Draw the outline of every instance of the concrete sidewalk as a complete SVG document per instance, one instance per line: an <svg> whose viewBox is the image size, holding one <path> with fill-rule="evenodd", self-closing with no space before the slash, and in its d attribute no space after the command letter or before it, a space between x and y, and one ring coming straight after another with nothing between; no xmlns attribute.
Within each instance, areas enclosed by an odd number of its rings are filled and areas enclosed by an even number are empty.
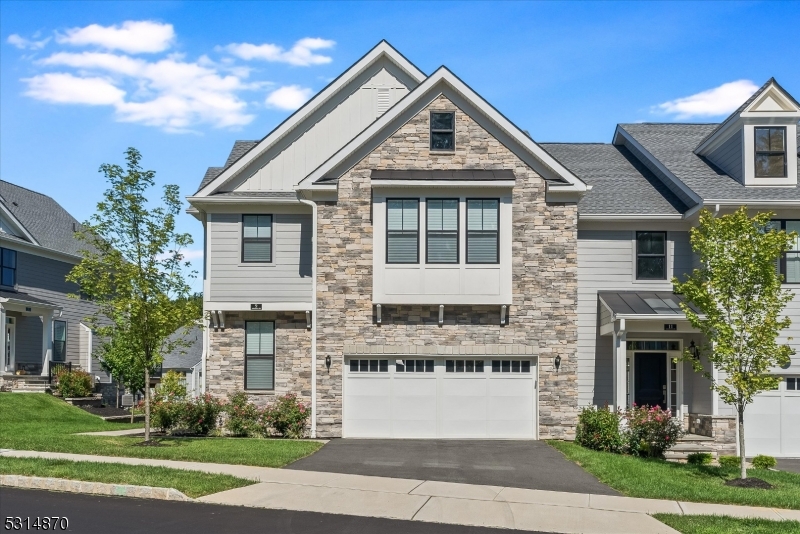
<svg viewBox="0 0 800 534"><path fill-rule="evenodd" d="M386 518L573 534L672 533L676 532L647 514L666 513L693 515L706 514L761 518L775 520L800 520L800 510L792 510L682 502L674 501L546 491L504 487L378 477L221 464L24 451L1 450L0 455L157 466L232 475L259 482L253 485L202 497L199 501L220 504Z"/></svg>

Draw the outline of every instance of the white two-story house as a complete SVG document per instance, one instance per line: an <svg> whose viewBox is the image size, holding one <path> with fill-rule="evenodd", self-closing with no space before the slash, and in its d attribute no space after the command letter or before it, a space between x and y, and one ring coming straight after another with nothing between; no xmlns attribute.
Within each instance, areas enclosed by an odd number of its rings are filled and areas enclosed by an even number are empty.
<svg viewBox="0 0 800 534"><path fill-rule="evenodd" d="M203 361L204 390L219 396L243 389L261 404L291 391L311 405L311 435L352 437L572 439L580 406L643 402L672 408L698 430L730 440L726 409L686 364L671 364L671 355L704 343L681 315L669 278L690 271L695 262L687 236L701 206L724 212L742 204L775 211L789 230L800 217L800 191L797 186L797 103L772 80L723 125L643 124L618 126L612 144L539 144L445 67L427 75L383 41L260 141L237 141L224 167L210 167L188 209L203 224L205 235L204 304L208 320ZM776 422L765 434L764 447L783 446L784 423L792 424L790 380L760 400L753 410L768 411ZM781 264L791 284L795 258L791 252ZM800 359L781 373L800 374Z"/></svg>

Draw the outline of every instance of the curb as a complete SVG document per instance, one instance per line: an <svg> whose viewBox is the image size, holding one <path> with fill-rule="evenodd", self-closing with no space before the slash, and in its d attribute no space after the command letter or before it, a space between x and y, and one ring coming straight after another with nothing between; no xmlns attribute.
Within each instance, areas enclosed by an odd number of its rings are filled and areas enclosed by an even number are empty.
<svg viewBox="0 0 800 534"><path fill-rule="evenodd" d="M76 493L164 500L193 502L194 500L176 489L144 486L91 482L54 478L32 477L17 475L0 475L0 486L28 489L36 489Z"/></svg>

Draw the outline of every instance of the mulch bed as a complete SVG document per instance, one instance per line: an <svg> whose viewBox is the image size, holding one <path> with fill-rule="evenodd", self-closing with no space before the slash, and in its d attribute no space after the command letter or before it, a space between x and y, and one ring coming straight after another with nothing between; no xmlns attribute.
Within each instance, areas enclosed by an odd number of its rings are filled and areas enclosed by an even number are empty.
<svg viewBox="0 0 800 534"><path fill-rule="evenodd" d="M77 406L80 408L90 413L101 417L116 416L130 416L130 412L127 410L110 406L101 407L83 406Z"/></svg>
<svg viewBox="0 0 800 534"><path fill-rule="evenodd" d="M152 439L149 441L144 441L135 443L134 446L143 447L160 447L165 446L165 445L156 440Z"/></svg>
<svg viewBox="0 0 800 534"><path fill-rule="evenodd" d="M763 480L758 478L750 477L746 479L737 478L725 481L725 485L729 486L745 488L760 489L772 489L774 486Z"/></svg>

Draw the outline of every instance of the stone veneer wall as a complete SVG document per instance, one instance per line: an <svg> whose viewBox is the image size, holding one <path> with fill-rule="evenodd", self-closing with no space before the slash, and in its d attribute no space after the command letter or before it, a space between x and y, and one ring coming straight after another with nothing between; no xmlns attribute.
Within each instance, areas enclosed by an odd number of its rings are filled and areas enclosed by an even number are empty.
<svg viewBox="0 0 800 534"><path fill-rule="evenodd" d="M244 358L245 336L244 329L246 320L275 321L275 389L271 391L248 391L251 400L261 406L266 405L276 396L294 392L306 403L311 403L311 335L308 329L304 312L226 312L225 317L225 329L216 331L212 328L209 332L209 347L206 366L207 382L207 392L219 398L224 398L232 392L244 390Z"/></svg>
<svg viewBox="0 0 800 534"><path fill-rule="evenodd" d="M714 450L721 454L730 454L732 455L736 453L736 416L717 416L697 414L688 414L688 432L699 435L710 437L714 440L709 446Z"/></svg>
<svg viewBox="0 0 800 534"><path fill-rule="evenodd" d="M478 355L486 345L510 347L510 353L520 354L521 347L539 356L539 437L573 439L577 415L577 205L545 203L545 180L443 95L429 105L338 180L338 202L319 202L318 219L318 296L317 317L318 338L317 427L320 438L342 435L342 372L345 346L468 346ZM499 306L445 306L445 325L438 326L438 309L424 306L383 306L381 327L375 324L372 300L373 238L370 172L374 169L513 169L518 180L513 192L512 222L513 228L513 300L509 312L510 325L500 327ZM429 152L429 109L456 110L456 150L450 154ZM553 360L559 354L562 359L559 373L554 372ZM333 361L329 370L323 363L327 355Z"/></svg>

